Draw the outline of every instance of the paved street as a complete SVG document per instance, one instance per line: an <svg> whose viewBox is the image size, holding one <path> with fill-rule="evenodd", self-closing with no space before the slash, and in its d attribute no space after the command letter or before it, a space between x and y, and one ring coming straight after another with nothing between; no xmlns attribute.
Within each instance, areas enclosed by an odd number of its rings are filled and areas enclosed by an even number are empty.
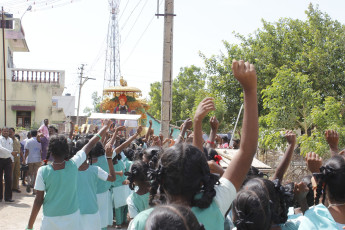
<svg viewBox="0 0 345 230"><path fill-rule="evenodd" d="M1 217L0 226L0 230L24 230L27 225L31 211L32 205L34 200L34 196L26 193L25 188L27 187L20 186L21 193L13 193L13 199L16 201L13 203L7 203L3 200L0 204L0 219ZM42 218L42 208L37 218L35 223L34 228L36 230L40 229L40 226ZM107 230L112 230L116 228L111 227Z"/></svg>

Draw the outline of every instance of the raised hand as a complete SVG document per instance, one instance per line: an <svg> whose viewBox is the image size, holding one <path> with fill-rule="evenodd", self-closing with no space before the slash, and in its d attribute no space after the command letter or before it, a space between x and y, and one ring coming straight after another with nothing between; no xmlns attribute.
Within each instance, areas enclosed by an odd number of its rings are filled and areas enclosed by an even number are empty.
<svg viewBox="0 0 345 230"><path fill-rule="evenodd" d="M210 111L215 110L215 106L213 100L215 99L208 97L206 98L204 98L199 104L195 113L195 117L194 115L195 120L199 120L202 121L203 119Z"/></svg>
<svg viewBox="0 0 345 230"><path fill-rule="evenodd" d="M313 152L309 152L306 157L306 161L308 169L313 173L318 173L320 172L320 168L322 165L322 158L317 154Z"/></svg>
<svg viewBox="0 0 345 230"><path fill-rule="evenodd" d="M250 90L255 90L256 92L257 84L257 78L255 69L254 65L249 63L250 62L245 62L242 60L238 61L233 59L232 66L233 73L235 77L240 83L245 91Z"/></svg>
<svg viewBox="0 0 345 230"><path fill-rule="evenodd" d="M192 128L193 124L192 120L189 118L188 118L184 121L183 126L184 129L185 127L185 130L188 130Z"/></svg>
<svg viewBox="0 0 345 230"><path fill-rule="evenodd" d="M338 151L339 136L337 132L333 130L326 130L325 133L325 138L330 147L332 154L333 155L339 154L338 153L339 149Z"/></svg>
<svg viewBox="0 0 345 230"><path fill-rule="evenodd" d="M120 127L116 127L116 131L122 131L126 130L126 127L124 126L118 126Z"/></svg>
<svg viewBox="0 0 345 230"><path fill-rule="evenodd" d="M210 118L210 121L211 129L216 131L217 129L218 131L219 123L216 117L214 116Z"/></svg>
<svg viewBox="0 0 345 230"><path fill-rule="evenodd" d="M137 128L137 132L135 132L139 135L140 135L143 129L142 126L140 126Z"/></svg>
<svg viewBox="0 0 345 230"><path fill-rule="evenodd" d="M292 131L287 131L285 135L286 141L287 139L288 144L292 145L293 143L293 146L296 142L296 134Z"/></svg>
<svg viewBox="0 0 345 230"><path fill-rule="evenodd" d="M108 157L112 157L113 151L112 145L109 143L110 141L106 144L105 148L106 156Z"/></svg>
<svg viewBox="0 0 345 230"><path fill-rule="evenodd" d="M149 120L149 125L152 126L152 120Z"/></svg>

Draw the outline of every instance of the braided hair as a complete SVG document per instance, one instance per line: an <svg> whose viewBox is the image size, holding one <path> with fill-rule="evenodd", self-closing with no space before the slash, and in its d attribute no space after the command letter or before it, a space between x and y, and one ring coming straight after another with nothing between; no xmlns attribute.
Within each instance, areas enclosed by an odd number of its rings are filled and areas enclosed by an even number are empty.
<svg viewBox="0 0 345 230"><path fill-rule="evenodd" d="M134 184L135 180L137 183L138 181L142 182L146 182L148 183L149 181L147 177L148 169L149 168L147 164L142 161L134 161L132 165L131 164L130 172L125 172L125 174L130 183L128 187L132 190L134 190L135 186Z"/></svg>
<svg viewBox="0 0 345 230"><path fill-rule="evenodd" d="M345 184L345 160L342 156L334 156L327 161L324 166L320 167L320 173L315 173L313 174L318 184L316 190L315 205L319 204L320 198L322 194L322 203L324 204L326 197L326 193L330 201L341 202L345 202L345 186L338 186Z"/></svg>
<svg viewBox="0 0 345 230"><path fill-rule="evenodd" d="M286 222L288 218L288 203L292 201L293 197L293 192L285 189L278 180L271 181L263 178L253 178L246 183L241 190L241 196L238 195L234 204L233 210L239 221L237 223L239 229L269 229L272 223L275 224L282 224ZM257 209L261 209L262 211L257 212ZM255 192L255 197L251 192Z"/></svg>
<svg viewBox="0 0 345 230"><path fill-rule="evenodd" d="M209 207L216 193L214 186L219 183L219 177L210 173L205 154L195 147L188 144L178 144L164 150L159 160L157 168L154 170L150 170L151 189L150 194L150 204L153 204L153 199L161 202L167 199L171 201L172 196L183 196L189 204L190 206L204 209ZM201 194L200 200L195 197L197 194ZM157 195L157 190L161 191L159 195Z"/></svg>
<svg viewBox="0 0 345 230"><path fill-rule="evenodd" d="M162 149L161 148L156 146L157 147L151 147L143 151L143 161L147 163L150 167L151 168L156 168L157 166L158 160L162 151Z"/></svg>
<svg viewBox="0 0 345 230"><path fill-rule="evenodd" d="M145 225L145 229L152 230L159 230L163 229L168 230L177 230L175 229L184 230L205 230L204 226L198 222L196 217L190 209L190 208L185 206L174 204L164 205L156 207L151 213L148 217Z"/></svg>
<svg viewBox="0 0 345 230"><path fill-rule="evenodd" d="M273 212L274 212L273 202L271 201L267 191L264 183L258 179L251 179L246 185L247 189L243 189L237 194L236 198L233 202L232 209L234 223L238 230L252 230L257 229L268 230L271 228Z"/></svg>

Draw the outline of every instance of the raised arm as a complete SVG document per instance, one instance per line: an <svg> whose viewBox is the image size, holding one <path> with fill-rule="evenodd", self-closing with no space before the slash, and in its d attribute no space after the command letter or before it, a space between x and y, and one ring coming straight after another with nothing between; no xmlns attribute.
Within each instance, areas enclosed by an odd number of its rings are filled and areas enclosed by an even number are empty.
<svg viewBox="0 0 345 230"><path fill-rule="evenodd" d="M124 149L129 146L132 142L133 141L139 136L142 131L142 126L139 126L136 133L127 140L122 144L115 149L116 154L118 154Z"/></svg>
<svg viewBox="0 0 345 230"><path fill-rule="evenodd" d="M180 133L175 144L182 143L184 139L185 134L188 129L192 128L193 124L192 120L189 117L188 120L187 118L181 126L180 129Z"/></svg>
<svg viewBox="0 0 345 230"><path fill-rule="evenodd" d="M286 172L288 168L292 158L294 149L296 144L296 135L295 133L291 131L287 131L285 135L286 140L287 138L288 146L282 160L281 161L278 166L273 177L273 181L275 179L279 179L281 182L283 179L284 175Z"/></svg>
<svg viewBox="0 0 345 230"><path fill-rule="evenodd" d="M215 137L216 139L217 132L219 125L219 123L216 117L214 116L210 118L210 123L211 129L210 133L206 146L208 148L216 148L215 141Z"/></svg>
<svg viewBox="0 0 345 230"><path fill-rule="evenodd" d="M243 88L244 92L244 111L241 142L239 151L235 155L223 175L224 179L225 178L232 182L238 192L248 172L252 162L254 156L256 152L258 139L258 116L257 93L257 78L255 69L254 65L247 62L245 63L243 60L239 61L234 60L232 64L232 68L234 76L239 81Z"/></svg>
<svg viewBox="0 0 345 230"><path fill-rule="evenodd" d="M200 102L194 116L194 132L193 145L203 151L203 147L202 128L202 121L204 118L210 111L215 110L214 101L213 103L213 98L207 97Z"/></svg>
<svg viewBox="0 0 345 230"><path fill-rule="evenodd" d="M110 173L108 176L107 181L111 181L112 182L116 180L115 170L114 169L112 159L113 150L112 145L106 145L105 151L106 153L107 160ZM115 133L114 134L115 136Z"/></svg>
<svg viewBox="0 0 345 230"><path fill-rule="evenodd" d="M152 124L152 120L149 120L149 127L145 136L145 139L148 140L149 140L149 138L151 134Z"/></svg>
<svg viewBox="0 0 345 230"><path fill-rule="evenodd" d="M333 156L338 155L339 150L338 147L339 140L339 136L337 132L333 130L326 130L325 133L325 138L330 148L331 155Z"/></svg>
<svg viewBox="0 0 345 230"><path fill-rule="evenodd" d="M112 123L113 122L109 120L105 120L104 123L104 125L100 131L90 139L90 140L82 149L85 153L87 155L98 141L103 137L109 128Z"/></svg>

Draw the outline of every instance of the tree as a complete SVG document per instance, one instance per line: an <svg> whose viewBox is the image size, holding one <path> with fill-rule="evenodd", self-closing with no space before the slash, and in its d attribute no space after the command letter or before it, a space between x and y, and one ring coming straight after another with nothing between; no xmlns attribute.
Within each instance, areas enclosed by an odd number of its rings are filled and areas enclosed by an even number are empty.
<svg viewBox="0 0 345 230"><path fill-rule="evenodd" d="M93 108L87 107L84 108L83 113L87 114L87 116L90 116L92 112L94 112L99 113L100 111L101 99L103 98L100 96L98 96L98 92L96 91L94 91L91 96Z"/></svg>
<svg viewBox="0 0 345 230"><path fill-rule="evenodd" d="M319 94L312 89L312 84L309 80L307 75L303 75L300 73L295 73L290 69L286 69L286 67L282 67L277 74L277 76L272 80L272 84L262 91L263 103L263 107L269 111L265 118L268 127L274 128L295 129L303 129L306 134L313 123L308 119L313 107L319 103L320 99Z"/></svg>
<svg viewBox="0 0 345 230"><path fill-rule="evenodd" d="M148 111L151 115L157 119L160 119L161 113L161 83L159 82L155 82L150 84L150 91L149 93L150 99L149 103L148 103L150 107Z"/></svg>
<svg viewBox="0 0 345 230"><path fill-rule="evenodd" d="M258 92L261 94L263 89L270 85L282 67L284 66L296 73L300 73L308 76L312 89L320 94L322 101L328 96L332 96L341 101L344 94L345 78L345 26L336 21L331 19L327 14L320 11L310 3L306 14L308 18L304 21L288 18L283 18L274 23L270 23L262 20L264 26L247 37L236 33L236 35L241 44L231 44L224 41L226 52L219 55L215 55L208 58L201 54L201 57L205 60L206 71L211 90L218 95L223 97L227 106L227 112L229 116L228 122L233 122L235 115L241 104L241 91L237 82L232 80L231 65L233 59L240 59L247 60L255 64L258 76ZM259 96L259 115L265 115L270 111L263 106L263 99Z"/></svg>
<svg viewBox="0 0 345 230"><path fill-rule="evenodd" d="M174 124L178 121L186 119L192 116L194 104L199 91L205 88L205 81L206 75L202 73L201 69L193 65L188 67L181 68L179 73L177 77L173 80L172 89L172 119L171 123ZM150 95L149 107L150 105L149 113L151 113L155 118L160 119L161 111L161 82L155 82L151 84L149 95Z"/></svg>

